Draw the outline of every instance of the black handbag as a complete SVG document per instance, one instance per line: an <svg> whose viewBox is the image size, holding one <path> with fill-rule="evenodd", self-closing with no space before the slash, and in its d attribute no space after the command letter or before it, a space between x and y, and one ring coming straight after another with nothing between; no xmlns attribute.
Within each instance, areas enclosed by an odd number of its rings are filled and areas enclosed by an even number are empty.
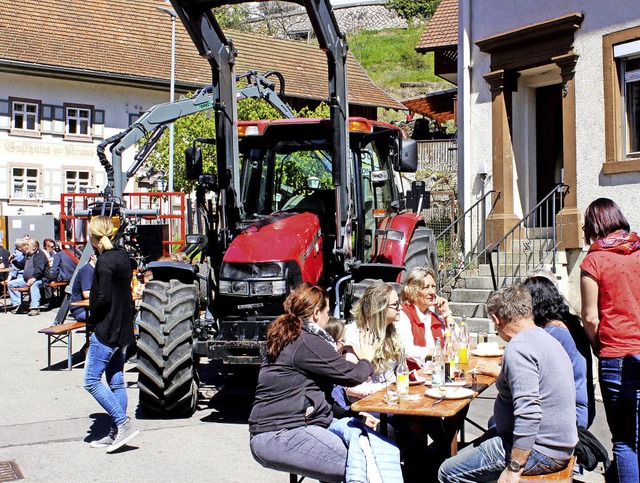
<svg viewBox="0 0 640 483"><path fill-rule="evenodd" d="M575 448L575 454L578 464L581 464L586 470L591 471L595 469L599 462L603 462L605 472L611 464L607 451L597 438L585 428L581 426L578 426L578 435L579 441Z"/></svg>

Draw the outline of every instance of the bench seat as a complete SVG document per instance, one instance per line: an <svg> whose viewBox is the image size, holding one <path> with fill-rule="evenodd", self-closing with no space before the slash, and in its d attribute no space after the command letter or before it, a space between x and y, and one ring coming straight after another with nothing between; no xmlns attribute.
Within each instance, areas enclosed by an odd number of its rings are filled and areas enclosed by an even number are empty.
<svg viewBox="0 0 640 483"><path fill-rule="evenodd" d="M573 480L573 471L576 459L574 455L570 460L570 461L567 467L557 472L543 475L539 475L529 476L522 475L520 479L520 483L548 482L552 482L569 483Z"/></svg>
<svg viewBox="0 0 640 483"><path fill-rule="evenodd" d="M39 330L38 333L46 334L48 337L48 369L51 369L51 352L52 348L67 348L68 371L72 371L72 333L76 330L86 328L86 322L69 322L58 325L47 327Z"/></svg>

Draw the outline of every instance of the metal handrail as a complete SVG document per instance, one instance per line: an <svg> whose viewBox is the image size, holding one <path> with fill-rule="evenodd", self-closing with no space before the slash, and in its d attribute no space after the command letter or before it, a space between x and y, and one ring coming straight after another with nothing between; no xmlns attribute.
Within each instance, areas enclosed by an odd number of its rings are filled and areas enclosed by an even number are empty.
<svg viewBox="0 0 640 483"><path fill-rule="evenodd" d="M569 190L569 186L564 184L558 184L537 205L488 250L490 268L494 289L513 284L520 280L531 271L542 267L547 263L551 263L551 272L556 273L556 258L557 248L562 237L562 222L557 230L556 213L561 213L565 196ZM550 226L537 225L542 221L550 221Z"/></svg>
<svg viewBox="0 0 640 483"><path fill-rule="evenodd" d="M436 243L438 247L445 244L448 239L449 249L444 249L442 254L439 253L440 266L438 268L438 288L439 292L459 276L465 270L475 263L485 254L487 249L486 238L486 223L487 215L491 213L502 194L492 189L484 195L436 236ZM493 193L497 193L488 214L486 199ZM465 227L475 230L470 238L465 236ZM464 245L466 239L472 241L467 250Z"/></svg>

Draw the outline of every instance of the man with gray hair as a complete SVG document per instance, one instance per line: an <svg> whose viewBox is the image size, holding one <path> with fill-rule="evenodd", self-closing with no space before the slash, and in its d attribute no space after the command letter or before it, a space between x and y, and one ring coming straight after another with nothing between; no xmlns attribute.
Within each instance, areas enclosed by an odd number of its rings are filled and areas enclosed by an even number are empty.
<svg viewBox="0 0 640 483"><path fill-rule="evenodd" d="M487 310L500 337L507 342L504 352L501 371L496 382L498 393L494 406L495 427L451 458L444 462L439 471L439 481L444 482L466 482L485 481L518 482L522 475L548 474L566 468L578 441L575 408L575 389L571 361L559 342L534 323L531 297L525 286L517 285L494 292L487 302Z"/></svg>

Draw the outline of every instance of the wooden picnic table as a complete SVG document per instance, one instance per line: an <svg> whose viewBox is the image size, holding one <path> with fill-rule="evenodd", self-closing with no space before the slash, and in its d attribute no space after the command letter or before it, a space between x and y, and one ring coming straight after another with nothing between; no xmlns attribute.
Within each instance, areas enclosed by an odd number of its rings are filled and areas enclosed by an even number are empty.
<svg viewBox="0 0 640 483"><path fill-rule="evenodd" d="M409 398L401 400L396 404L387 404L385 400L386 392L384 388L352 404L351 409L357 412L380 413L381 431L385 433L388 414L421 417L442 418L447 434L451 437L450 444L450 454L454 456L457 452L457 442L458 434L463 427L464 421L471 402L480 394L495 383L496 379L492 376L477 374L473 382L470 372L479 362L497 358L469 356L469 364L461 364L460 368L465 371L465 387L474 391L472 396L460 399L445 399L434 406L435 399L425 395L425 391L430 387L423 384L411 385L409 389Z"/></svg>

